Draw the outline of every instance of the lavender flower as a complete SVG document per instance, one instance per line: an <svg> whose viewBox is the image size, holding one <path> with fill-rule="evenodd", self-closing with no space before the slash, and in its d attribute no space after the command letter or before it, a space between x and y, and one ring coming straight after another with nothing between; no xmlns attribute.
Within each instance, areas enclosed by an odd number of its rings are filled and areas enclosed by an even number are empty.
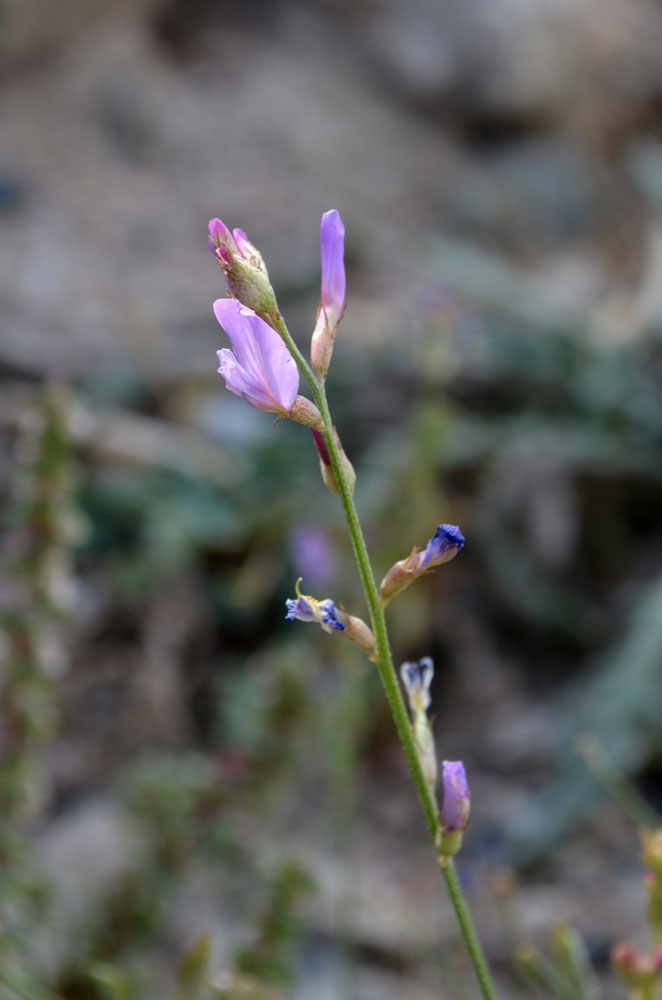
<svg viewBox="0 0 662 1000"><path fill-rule="evenodd" d="M442 767L443 800L440 815L442 829L446 832L451 833L464 830L468 823L470 812L470 792L466 777L464 766L461 761L444 761Z"/></svg>
<svg viewBox="0 0 662 1000"><path fill-rule="evenodd" d="M337 209L323 213L320 230L321 269L322 273L321 286L321 305L326 317L329 327L337 327L343 311L345 298L346 282L344 263L344 243L345 229Z"/></svg>
<svg viewBox="0 0 662 1000"><path fill-rule="evenodd" d="M251 310L243 305L236 299L218 299L213 305L215 316L230 338L233 350L223 349L217 352L220 364L218 371L224 378L228 389L259 409L284 414L291 410L297 396L299 384L299 372L293 357L277 333Z"/></svg>
<svg viewBox="0 0 662 1000"><path fill-rule="evenodd" d="M224 274L231 294L243 304L259 313L271 313L277 309L276 300L262 256L249 240L242 229L236 228L231 232L219 218L213 218L208 225L208 243Z"/></svg>
<svg viewBox="0 0 662 1000"><path fill-rule="evenodd" d="M321 301L311 346L311 358L313 369L322 379L326 374L330 362L335 334L343 312L345 300L346 282L344 263L344 225L336 209L323 213L320 230L321 267L322 272L321 287Z"/></svg>

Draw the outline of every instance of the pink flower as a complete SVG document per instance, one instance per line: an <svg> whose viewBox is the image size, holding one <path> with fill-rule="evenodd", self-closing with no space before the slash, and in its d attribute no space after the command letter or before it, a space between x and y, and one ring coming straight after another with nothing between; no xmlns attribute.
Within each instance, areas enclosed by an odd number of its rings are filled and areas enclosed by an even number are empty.
<svg viewBox="0 0 662 1000"><path fill-rule="evenodd" d="M243 305L236 299L217 299L213 307L216 318L230 338L233 350L223 349L217 352L220 364L218 371L224 378L228 389L259 409L284 414L291 410L297 396L299 385L299 372L293 357L279 335L249 308Z"/></svg>
<svg viewBox="0 0 662 1000"><path fill-rule="evenodd" d="M345 300L346 282L344 262L344 225L336 209L323 213L320 230L321 268L322 272L321 287L321 302L311 344L311 358L314 371L324 379L330 362L335 334L343 312Z"/></svg>

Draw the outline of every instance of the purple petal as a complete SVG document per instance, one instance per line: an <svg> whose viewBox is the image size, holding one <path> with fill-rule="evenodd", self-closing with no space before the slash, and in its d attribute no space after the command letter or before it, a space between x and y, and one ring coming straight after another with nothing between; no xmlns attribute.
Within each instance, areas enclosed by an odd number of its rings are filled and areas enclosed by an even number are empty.
<svg viewBox="0 0 662 1000"><path fill-rule="evenodd" d="M232 351L226 348L218 351L219 365L218 371L225 380L226 386L230 391L246 400L257 408L273 411L274 407L274 399L270 392L266 392L263 385L252 377L241 367Z"/></svg>
<svg viewBox="0 0 662 1000"><path fill-rule="evenodd" d="M470 810L470 792L463 763L459 761L444 761L442 778L443 786L443 800L440 815L442 825L445 831L451 832L464 829L468 822Z"/></svg>
<svg viewBox="0 0 662 1000"><path fill-rule="evenodd" d="M243 230L239 228L234 228L233 233L234 239L240 254L246 259L255 253L255 249L248 239L248 238Z"/></svg>
<svg viewBox="0 0 662 1000"><path fill-rule="evenodd" d="M229 229L220 219L214 218L209 221L208 226L209 235L208 240L210 248L215 251L219 248L221 244L232 241L232 237Z"/></svg>
<svg viewBox="0 0 662 1000"><path fill-rule="evenodd" d="M299 374L295 361L278 334L259 317L235 299L219 299L214 302L215 316L230 338L238 366L243 370L243 381L234 367L228 366L231 381L241 392L229 385L232 391L236 391L258 407L278 411L291 409L297 394L299 386ZM252 395L245 395L246 387L250 383Z"/></svg>
<svg viewBox="0 0 662 1000"><path fill-rule="evenodd" d="M321 287L321 301L330 327L335 329L340 319L345 301L346 282L344 262L344 225L336 209L323 213L320 231L321 265L322 276Z"/></svg>

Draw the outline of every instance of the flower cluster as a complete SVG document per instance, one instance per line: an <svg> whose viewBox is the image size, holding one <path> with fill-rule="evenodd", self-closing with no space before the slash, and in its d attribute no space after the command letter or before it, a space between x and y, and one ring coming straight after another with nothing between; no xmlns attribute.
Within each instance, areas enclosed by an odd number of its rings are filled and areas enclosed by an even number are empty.
<svg viewBox="0 0 662 1000"><path fill-rule="evenodd" d="M354 488L355 474L333 426L324 422L315 404L299 394L299 369L307 374L317 401L323 409L320 393L331 359L335 338L345 307L344 226L337 210L323 213L320 230L321 274L321 298L311 342L311 374L284 326L262 257L241 229L230 230L219 218L209 222L209 244L226 278L231 297L214 302L215 316L230 338L232 348L218 351L219 369L228 389L257 408L309 425L319 455L322 478L329 489L344 496ZM413 741L429 791L436 797L437 767L434 737L428 713L434 664L427 656L416 663L408 662L401 666L401 676L409 704ZM319 599L301 593L297 580L295 598L286 600L286 619L318 624L329 634L339 633L350 639L374 661L379 661L374 634L366 624L329 598ZM381 584L380 601L382 607L420 575L452 559L464 546L464 537L458 526L441 523L422 551L416 548L389 570ZM462 761L443 761L443 797L439 817L438 856L444 866L461 846L462 833L469 819L470 796Z"/></svg>

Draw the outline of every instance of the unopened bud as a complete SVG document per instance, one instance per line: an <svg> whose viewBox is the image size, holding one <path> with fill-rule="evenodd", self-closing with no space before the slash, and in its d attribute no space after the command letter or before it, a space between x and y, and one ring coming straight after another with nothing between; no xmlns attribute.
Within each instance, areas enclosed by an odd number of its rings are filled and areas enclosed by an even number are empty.
<svg viewBox="0 0 662 1000"><path fill-rule="evenodd" d="M314 440L320 459L320 469L323 481L329 490L337 494L341 492L332 466L326 442L322 433L315 428L311 428ZM334 428L335 441L339 451L341 463L346 481L352 493L356 479L356 475L351 463L345 454L337 433Z"/></svg>
<svg viewBox="0 0 662 1000"><path fill-rule="evenodd" d="M209 221L209 235L208 242L224 274L231 294L243 304L257 313L272 314L277 308L276 298L262 257L257 249L251 244L243 230L237 228L231 232L219 218Z"/></svg>
<svg viewBox="0 0 662 1000"><path fill-rule="evenodd" d="M459 761L443 761L442 768L443 799L440 814L440 827L437 840L437 848L440 864L445 867L451 857L458 852L462 844L462 834L468 824L470 815L470 792L463 763Z"/></svg>
<svg viewBox="0 0 662 1000"><path fill-rule="evenodd" d="M321 261L322 267L321 300L311 344L311 361L314 372L321 379L325 379L331 358L336 331L343 315L346 284L344 262L344 227L338 211L333 210L324 213L321 223L320 236Z"/></svg>

